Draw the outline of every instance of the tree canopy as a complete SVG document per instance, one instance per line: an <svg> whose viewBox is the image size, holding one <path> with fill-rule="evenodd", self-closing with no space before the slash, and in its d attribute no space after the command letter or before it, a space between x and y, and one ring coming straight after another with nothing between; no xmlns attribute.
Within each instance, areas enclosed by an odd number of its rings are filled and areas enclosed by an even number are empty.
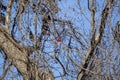
<svg viewBox="0 0 120 80"><path fill-rule="evenodd" d="M0 80L11 80L15 79L20 80L116 80L120 79L120 0L0 0Z"/></svg>

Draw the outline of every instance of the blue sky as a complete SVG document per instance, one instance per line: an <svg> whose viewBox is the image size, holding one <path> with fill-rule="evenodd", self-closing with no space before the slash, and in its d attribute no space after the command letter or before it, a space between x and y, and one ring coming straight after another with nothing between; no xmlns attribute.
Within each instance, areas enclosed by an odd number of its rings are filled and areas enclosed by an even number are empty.
<svg viewBox="0 0 120 80"><path fill-rule="evenodd" d="M90 42L91 28L91 24L90 26L91 20L91 13L88 9L87 4L87 0L79 0L80 5L78 5L78 0L62 0L58 3L60 10L61 11L57 13L59 14L55 15L60 18L65 20L69 20L73 22L74 23L74 27L76 30L77 31L81 33L84 37L80 37L80 38L84 43L86 39L86 41L89 41L84 44L87 45L89 48L90 43L89 40ZM100 3L96 4L97 8L97 12L98 11L95 16L96 18L96 27L98 27L100 23L99 23L101 18L100 15L101 17L101 12L103 9L105 5L105 1L104 3L105 0L96 0ZM65 62L66 61L68 60L65 58L67 54L67 52L62 51L66 49L63 46L61 52L62 53L66 55L62 55L61 53L62 58L61 56L61 60ZM114 14L117 13L117 9L114 11L116 12L112 14L112 15L116 17L113 17L114 19L111 20L114 20L114 21L112 21L114 24L115 26L115 22L117 19L118 21L119 19L120 14L119 16L119 14L115 15L117 14ZM47 47L45 51L48 51L53 49L53 47L49 48L50 45L51 47L51 42L47 42L46 44L48 48ZM68 41L70 37L68 36L66 36L63 40L65 41L61 42L66 45L67 43L68 45ZM73 46L76 47L81 48L81 45L79 44L77 44L77 42L73 40ZM54 63L54 67L58 67L60 69L58 69L61 73L63 72L59 65ZM54 69L54 71L53 69L54 75L59 76L59 75L58 71ZM74 56L74 60L78 58L76 54L76 52L73 52L72 56L73 54ZM2 56L0 53L0 64L4 63L3 62ZM87 53L86 49L85 51L83 51L85 50L81 51L81 53L84 52L82 53ZM17 72L15 68L13 66L13 71ZM56 80L62 80L61 78L57 78ZM50 56L51 55L54 53L50 52ZM71 80L69 79L69 77L68 79L66 75L66 77L67 78L66 80ZM62 45L58 44L59 48L60 48L60 46ZM31 30L34 31L32 26ZM3 68L0 68L0 73L2 69ZM38 25L40 29L40 24L38 24ZM32 17L34 16L30 16L30 18ZM106 31L108 30L106 27ZM39 32L40 34L40 30L38 30ZM110 43L108 42L110 41L106 42L106 43ZM53 60L49 61L49 62L53 62L51 61ZM52 65L53 67L53 64L49 64ZM21 80L21 78L18 79ZM39 15L38 17L40 17ZM115 19L116 19L115 21L114 18ZM67 25L66 27L68 27ZM105 40L107 40L106 38ZM24 44L26 44L25 42ZM81 58L80 60L82 60ZM1 72L0 74L1 76ZM66 79L62 79L64 80ZM32 23L32 20L31 21ZM17 35L18 37L18 34ZM72 80L74 79L71 79Z"/></svg>

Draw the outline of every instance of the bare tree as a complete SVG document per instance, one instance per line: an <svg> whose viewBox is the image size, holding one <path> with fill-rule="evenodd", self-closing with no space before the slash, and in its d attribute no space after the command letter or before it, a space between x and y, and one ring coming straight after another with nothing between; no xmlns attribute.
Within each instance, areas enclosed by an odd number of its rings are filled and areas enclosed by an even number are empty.
<svg viewBox="0 0 120 80"><path fill-rule="evenodd" d="M1 61L0 72L1 70L0 80L10 80L14 79L21 80L53 80L57 79L66 80L106 80L119 79L120 75L120 19L115 15L120 16L119 12L120 6L119 4L120 2L119 0L104 0L100 2L99 0L41 0L1 0L0 3L0 56Z"/></svg>

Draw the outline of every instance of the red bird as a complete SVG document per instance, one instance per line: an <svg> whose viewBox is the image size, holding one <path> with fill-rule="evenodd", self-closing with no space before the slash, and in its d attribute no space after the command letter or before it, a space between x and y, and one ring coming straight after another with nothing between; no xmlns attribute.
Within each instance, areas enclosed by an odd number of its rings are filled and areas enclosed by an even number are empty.
<svg viewBox="0 0 120 80"><path fill-rule="evenodd" d="M61 38L59 36L57 39L57 42L61 42Z"/></svg>

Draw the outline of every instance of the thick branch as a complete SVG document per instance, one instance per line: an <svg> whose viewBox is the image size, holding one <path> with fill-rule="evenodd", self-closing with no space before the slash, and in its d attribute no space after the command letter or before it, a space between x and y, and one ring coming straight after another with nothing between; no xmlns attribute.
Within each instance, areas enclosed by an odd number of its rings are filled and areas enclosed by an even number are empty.
<svg viewBox="0 0 120 80"><path fill-rule="evenodd" d="M38 69L33 68L37 66L35 64L34 66L32 65L31 64L29 60L28 54L28 50L29 52L28 48L25 47L16 43L12 38L10 35L10 34L7 33L6 29L4 29L0 24L0 49L2 49L5 53L6 55L13 65L15 65L17 69L18 69L22 76L23 76L24 80L28 80L33 79L31 80L36 80L37 76L38 77L40 78L38 80L42 78L42 80L49 80L47 79L52 80L54 80L54 78L51 73L47 73L43 71L39 70L41 69L36 68ZM37 72L39 73L36 73Z"/></svg>
<svg viewBox="0 0 120 80"><path fill-rule="evenodd" d="M89 61L90 61L95 49L98 44L99 42L100 44L104 31L104 29L107 17L110 10L111 5L113 2L113 0L109 0L111 1L107 2L106 6L103 11L102 14L101 23L99 27L99 31L95 40L95 43L93 44L91 44L90 49L86 56L86 58L84 62L82 67L86 69L87 69L88 65L89 65ZM78 74L77 79L80 80L84 77L85 73L85 70L83 69L81 69Z"/></svg>
<svg viewBox="0 0 120 80"><path fill-rule="evenodd" d="M16 44L14 41L7 32L1 25L0 28L0 47L5 53L8 58L12 63L12 64L16 66L19 71L20 71L23 76L24 77L28 77L26 76L27 74L27 64L26 63L28 62L27 57L27 52L24 47L21 46Z"/></svg>
<svg viewBox="0 0 120 80"><path fill-rule="evenodd" d="M11 14L12 5L14 1L15 0L9 0L8 5L6 11L6 19L5 24L8 32L10 32L10 22L11 18L10 20Z"/></svg>

